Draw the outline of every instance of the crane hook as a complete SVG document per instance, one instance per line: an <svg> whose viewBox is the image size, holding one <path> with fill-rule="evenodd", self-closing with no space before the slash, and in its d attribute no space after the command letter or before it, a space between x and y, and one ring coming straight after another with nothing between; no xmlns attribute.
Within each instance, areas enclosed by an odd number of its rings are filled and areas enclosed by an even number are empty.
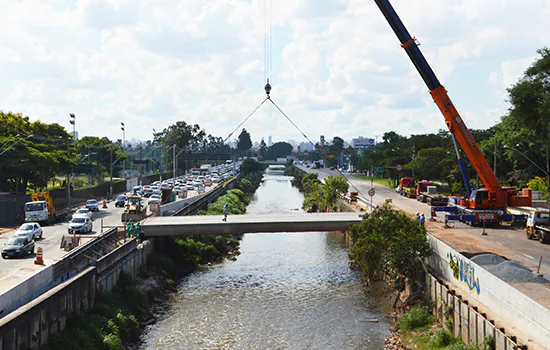
<svg viewBox="0 0 550 350"><path fill-rule="evenodd" d="M269 82L269 79L267 79L267 82L264 88L266 92L268 100L270 98L271 86Z"/></svg>

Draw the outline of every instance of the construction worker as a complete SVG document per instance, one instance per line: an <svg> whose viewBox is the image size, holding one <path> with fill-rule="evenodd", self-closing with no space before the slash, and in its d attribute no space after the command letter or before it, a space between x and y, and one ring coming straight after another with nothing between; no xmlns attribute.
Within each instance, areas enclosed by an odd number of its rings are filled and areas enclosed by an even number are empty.
<svg viewBox="0 0 550 350"><path fill-rule="evenodd" d="M420 216L419 212L416 212L416 221L420 221Z"/></svg>
<svg viewBox="0 0 550 350"><path fill-rule="evenodd" d="M223 221L225 221L223 222L227 221L227 213L228 203L226 203L223 208L222 210L224 217L222 220Z"/></svg>
<svg viewBox="0 0 550 350"><path fill-rule="evenodd" d="M127 224L126 235L126 237L132 237L134 232L134 225L131 219L130 219Z"/></svg>
<svg viewBox="0 0 550 350"><path fill-rule="evenodd" d="M425 217L423 212L420 217L420 222L423 227L425 223Z"/></svg>
<svg viewBox="0 0 550 350"><path fill-rule="evenodd" d="M138 222L135 224L134 233L135 231L135 236L137 237L140 242L141 240L141 227L140 222Z"/></svg>

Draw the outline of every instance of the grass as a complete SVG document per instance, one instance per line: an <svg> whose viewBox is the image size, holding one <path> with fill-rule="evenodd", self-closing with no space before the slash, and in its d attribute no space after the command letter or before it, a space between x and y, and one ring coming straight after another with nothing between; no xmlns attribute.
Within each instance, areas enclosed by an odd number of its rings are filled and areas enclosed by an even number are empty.
<svg viewBox="0 0 550 350"><path fill-rule="evenodd" d="M373 181L373 182L383 186L392 187L389 183L390 178L377 178L375 177ZM352 174L352 176L365 180L370 181L372 180L372 177L370 176L359 174Z"/></svg>

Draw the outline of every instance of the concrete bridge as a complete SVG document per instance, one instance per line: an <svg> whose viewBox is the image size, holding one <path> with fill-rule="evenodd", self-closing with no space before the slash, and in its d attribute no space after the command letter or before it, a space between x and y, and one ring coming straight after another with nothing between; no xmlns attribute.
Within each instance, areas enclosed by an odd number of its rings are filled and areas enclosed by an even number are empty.
<svg viewBox="0 0 550 350"><path fill-rule="evenodd" d="M361 218L358 213L278 213L276 214L259 214L229 215L226 222L222 221L223 216L213 215L166 217L154 217L143 220L141 224L146 237L187 235L208 234L230 234L272 232L300 232L323 231L347 231L350 225L361 223Z"/></svg>

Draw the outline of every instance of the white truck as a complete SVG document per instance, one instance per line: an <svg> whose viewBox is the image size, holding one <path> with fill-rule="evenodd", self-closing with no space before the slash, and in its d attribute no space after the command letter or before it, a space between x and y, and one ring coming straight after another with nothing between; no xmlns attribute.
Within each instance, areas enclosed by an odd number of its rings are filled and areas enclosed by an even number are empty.
<svg viewBox="0 0 550 350"><path fill-rule="evenodd" d="M210 164L203 164L200 166L201 174L203 175L210 174L210 173L212 169L212 165Z"/></svg>
<svg viewBox="0 0 550 350"><path fill-rule="evenodd" d="M38 222L44 224L48 224L57 221L65 219L70 212L70 208L65 208L60 210L56 210L51 197L48 192L39 192L31 195L31 202L25 203L25 222Z"/></svg>
<svg viewBox="0 0 550 350"><path fill-rule="evenodd" d="M536 239L543 243L550 243L550 211L543 209L537 209L529 212L527 219L526 226L526 233L528 239Z"/></svg>

